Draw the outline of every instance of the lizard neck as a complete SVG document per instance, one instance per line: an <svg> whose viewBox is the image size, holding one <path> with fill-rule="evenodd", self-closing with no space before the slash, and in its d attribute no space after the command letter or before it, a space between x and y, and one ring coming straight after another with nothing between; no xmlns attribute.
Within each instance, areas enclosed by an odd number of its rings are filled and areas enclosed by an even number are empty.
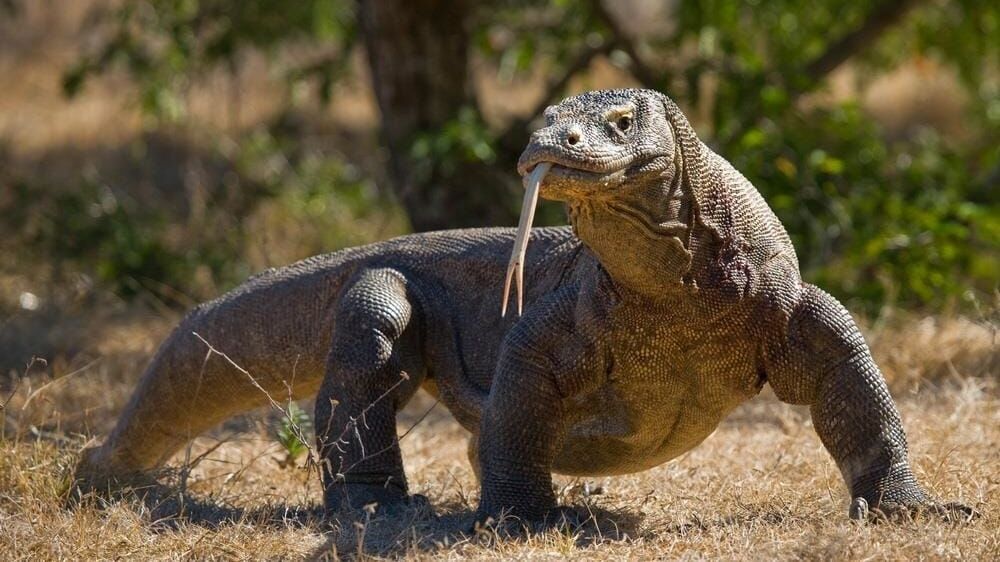
<svg viewBox="0 0 1000 562"><path fill-rule="evenodd" d="M576 234L596 256L615 284L649 299L662 300L685 290L685 277L692 266L691 238L697 227L695 219L696 207L691 193L686 193L679 167L649 181L623 186L613 200L579 200L570 203L569 214Z"/></svg>

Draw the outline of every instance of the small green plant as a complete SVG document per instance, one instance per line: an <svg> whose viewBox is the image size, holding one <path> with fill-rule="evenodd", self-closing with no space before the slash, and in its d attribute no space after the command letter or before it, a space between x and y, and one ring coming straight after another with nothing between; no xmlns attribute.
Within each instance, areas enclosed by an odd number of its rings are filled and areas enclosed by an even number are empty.
<svg viewBox="0 0 1000 562"><path fill-rule="evenodd" d="M284 468L292 465L296 459L309 450L309 446L304 442L305 436L312 428L312 420L309 414L295 403L291 402L287 408L286 415L281 418L276 433L277 440L282 446L286 452L286 458L278 464Z"/></svg>

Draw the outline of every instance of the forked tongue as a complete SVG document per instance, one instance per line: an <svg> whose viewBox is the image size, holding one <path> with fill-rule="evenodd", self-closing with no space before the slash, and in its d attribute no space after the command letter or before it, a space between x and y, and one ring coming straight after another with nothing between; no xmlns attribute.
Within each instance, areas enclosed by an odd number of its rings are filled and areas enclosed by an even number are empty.
<svg viewBox="0 0 1000 562"><path fill-rule="evenodd" d="M528 178L517 231L506 275L503 294L501 317L505 316L507 308L512 277L516 274L517 306L519 317L523 308L523 276L525 256L532 223L538 199L538 194L541 182L552 166L552 162L542 162L535 166Z"/></svg>

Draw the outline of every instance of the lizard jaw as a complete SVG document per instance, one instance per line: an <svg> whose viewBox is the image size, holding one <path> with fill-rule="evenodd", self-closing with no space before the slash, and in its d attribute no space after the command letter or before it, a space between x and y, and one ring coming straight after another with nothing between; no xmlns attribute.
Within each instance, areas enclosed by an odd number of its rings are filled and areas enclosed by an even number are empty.
<svg viewBox="0 0 1000 562"><path fill-rule="evenodd" d="M549 162L557 167L575 171L597 178L622 171L630 167L636 159L636 155L628 153L611 154L598 156L579 154L546 144L532 143L524 151L518 161L517 170L520 175L524 176L528 174L539 164L543 162Z"/></svg>
<svg viewBox="0 0 1000 562"><path fill-rule="evenodd" d="M541 187L541 197L551 200L562 201L569 201L581 199L602 200L613 198L616 187L625 182L629 168L624 168L608 172L597 172L557 163L553 163L551 168L545 177L544 183ZM526 186L530 176L526 176L523 180ZM532 166L529 171L533 171L538 166Z"/></svg>
<svg viewBox="0 0 1000 562"><path fill-rule="evenodd" d="M627 168L623 168L607 172L603 171L599 172L551 161L544 161L527 167L524 181L527 181L528 175L543 163L551 164L551 169L547 176L550 180L555 177L566 180L575 180L586 183L594 183L603 182L615 177L623 175Z"/></svg>

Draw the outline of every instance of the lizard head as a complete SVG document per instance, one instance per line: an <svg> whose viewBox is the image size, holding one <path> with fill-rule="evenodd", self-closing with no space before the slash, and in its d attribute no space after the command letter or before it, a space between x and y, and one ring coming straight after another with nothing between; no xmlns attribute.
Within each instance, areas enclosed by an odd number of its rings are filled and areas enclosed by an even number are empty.
<svg viewBox="0 0 1000 562"><path fill-rule="evenodd" d="M567 202L574 231L595 254L612 277L644 292L665 292L682 283L692 263L691 243L699 236L694 233L699 198L705 197L710 183L706 170L707 151L678 107L669 98L653 90L623 89L589 92L569 98L545 110L546 125L533 133L517 164L526 188L524 204L505 283L503 306L505 310L512 277L517 280L519 310L525 252L537 197Z"/></svg>
<svg viewBox="0 0 1000 562"><path fill-rule="evenodd" d="M680 283L693 261L690 246L698 198L705 189L705 150L688 122L674 102L654 90L624 89L589 92L572 97L545 110L546 125L533 133L517 164L526 188L524 203L505 282L502 308L505 312L512 278L517 281L518 308L520 312L524 259L537 197L567 202L575 232L593 251L612 276L644 291L660 291L667 285Z"/></svg>
<svg viewBox="0 0 1000 562"><path fill-rule="evenodd" d="M577 200L610 200L627 196L625 188L652 181L662 182L664 175L675 173L676 142L661 93L649 90L628 89L589 92L569 98L545 110L546 126L534 132L518 163L518 172L525 177L540 163L548 162L552 164L541 185L540 194L543 198L573 202Z"/></svg>

